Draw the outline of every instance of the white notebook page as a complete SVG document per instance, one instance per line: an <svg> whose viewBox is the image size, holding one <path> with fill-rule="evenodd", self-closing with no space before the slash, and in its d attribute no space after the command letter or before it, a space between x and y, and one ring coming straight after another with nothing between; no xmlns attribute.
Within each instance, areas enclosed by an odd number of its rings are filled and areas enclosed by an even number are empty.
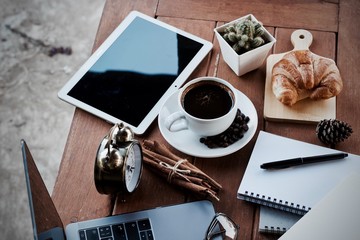
<svg viewBox="0 0 360 240"><path fill-rule="evenodd" d="M350 154L344 159L312 164L277 170L267 170L259 168L262 163L300 157L305 157L339 152L339 151L324 147L299 141L260 131L258 138L255 145L247 167L238 190L238 198L277 208L299 214L303 215L310 209L349 173L354 170L360 170L360 156ZM247 196L252 196L251 200Z"/></svg>

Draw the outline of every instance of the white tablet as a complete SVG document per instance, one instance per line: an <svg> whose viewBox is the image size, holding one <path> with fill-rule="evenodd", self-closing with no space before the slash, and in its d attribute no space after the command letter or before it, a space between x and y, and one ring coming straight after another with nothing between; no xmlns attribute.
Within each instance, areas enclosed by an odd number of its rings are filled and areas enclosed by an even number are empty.
<svg viewBox="0 0 360 240"><path fill-rule="evenodd" d="M166 99L183 84L193 71L209 52L212 48L212 43L162 22L133 10L124 20L74 75L58 93L59 98L112 123L122 122L131 127L135 134L143 134L156 117Z"/></svg>

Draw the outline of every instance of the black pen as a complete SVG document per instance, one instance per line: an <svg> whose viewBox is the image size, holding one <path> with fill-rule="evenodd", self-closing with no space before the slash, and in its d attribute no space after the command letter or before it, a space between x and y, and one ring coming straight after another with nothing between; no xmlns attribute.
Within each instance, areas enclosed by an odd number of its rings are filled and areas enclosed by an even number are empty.
<svg viewBox="0 0 360 240"><path fill-rule="evenodd" d="M329 154L314 156L306 157L302 157L284 160L272 162L265 163L260 166L263 169L280 169L297 166L299 165L315 163L333 160L339 159L343 159L349 155L346 153L335 153L333 154Z"/></svg>

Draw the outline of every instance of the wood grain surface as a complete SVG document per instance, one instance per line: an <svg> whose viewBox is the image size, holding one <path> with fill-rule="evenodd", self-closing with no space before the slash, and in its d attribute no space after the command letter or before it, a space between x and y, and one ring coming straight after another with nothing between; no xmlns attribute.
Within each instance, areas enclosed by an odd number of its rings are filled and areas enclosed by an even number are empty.
<svg viewBox="0 0 360 240"><path fill-rule="evenodd" d="M107 0L94 45L95 50L131 10L137 10L192 33L213 42L214 46L211 52L188 79L200 76L215 76L225 79L249 97L256 107L259 125L255 137L242 149L225 157L210 159L196 158L179 153L220 183L225 188L220 192L220 202L214 202L215 210L230 215L240 226L239 239L276 239L280 236L258 233L259 208L255 205L237 199L236 194L254 145L259 130L263 130L283 136L323 146L315 134L315 124L308 124L266 121L263 116L266 72L265 62L260 68L239 77L223 61L218 43L214 36L213 28L250 13L260 20L277 40L271 54L282 53L293 49L289 36L293 31L300 28L308 30L313 34L314 40L310 48L315 53L335 60L344 80L344 91L336 100L336 118L347 122L353 127L354 133L348 140L337 145L337 149L360 155L360 122L357 118L360 114L359 100L360 88L358 61L360 57L360 51L356 40L360 40L359 31L354 31L354 22L360 22L360 4L357 0L331 1L309 0L301 1L279 0L269 1L263 0L249 1L181 0L177 1L165 0ZM190 193L171 185L145 168L139 187L134 194L127 196L109 196L97 194L93 180L93 171L96 151L99 143L109 129L111 125L77 108L75 114L52 197L65 226L71 222L144 209L190 201L198 199ZM140 141L144 139L156 140L169 146L159 132L156 119L145 134L137 137Z"/></svg>

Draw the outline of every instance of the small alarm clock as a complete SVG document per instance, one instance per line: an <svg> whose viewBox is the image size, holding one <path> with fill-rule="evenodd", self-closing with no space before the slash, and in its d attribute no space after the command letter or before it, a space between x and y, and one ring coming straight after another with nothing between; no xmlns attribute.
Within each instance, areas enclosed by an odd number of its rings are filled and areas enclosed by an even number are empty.
<svg viewBox="0 0 360 240"><path fill-rule="evenodd" d="M102 194L125 193L132 193L137 187L140 181L142 171L143 157L141 145L138 141L134 139L134 134L130 128L121 123L119 124L115 124L101 142L98 149L95 161L94 178L97 191Z"/></svg>

